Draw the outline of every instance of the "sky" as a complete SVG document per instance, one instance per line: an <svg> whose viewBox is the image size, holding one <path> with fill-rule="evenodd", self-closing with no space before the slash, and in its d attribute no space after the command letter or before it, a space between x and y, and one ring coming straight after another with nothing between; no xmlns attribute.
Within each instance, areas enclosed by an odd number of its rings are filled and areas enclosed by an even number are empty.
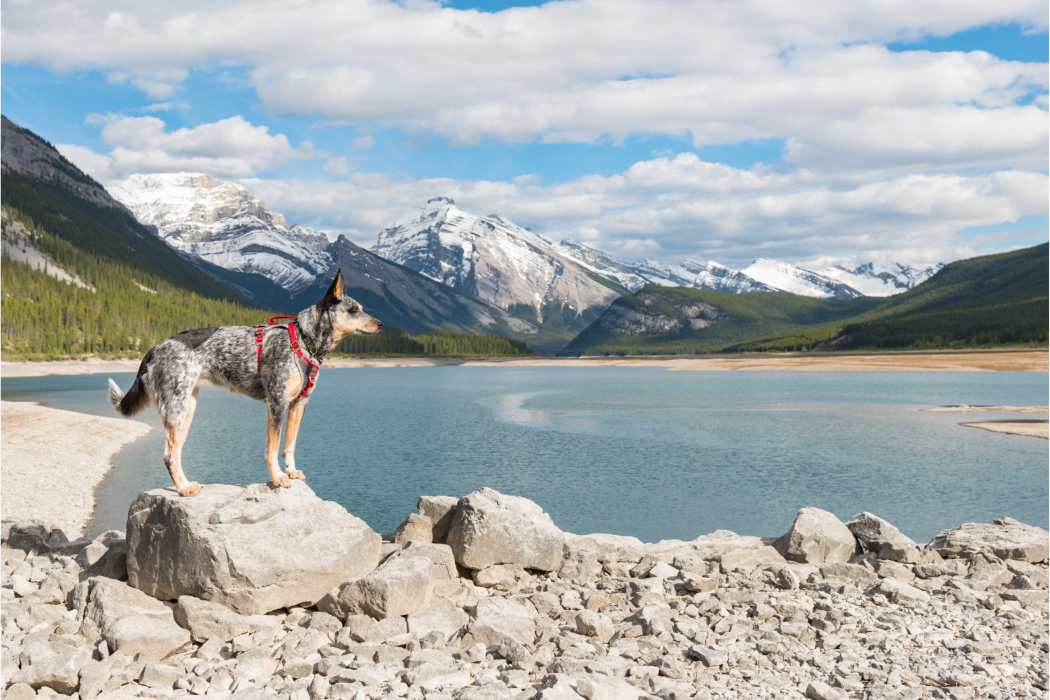
<svg viewBox="0 0 1050 700"><path fill-rule="evenodd" d="M134 173L200 172L237 182L292 221L372 246L380 229L435 196L451 196L464 211L502 216L556 239L572 238L623 260L712 260L740 269L762 255L809 266L944 262L1048 241L1050 135L1047 12L1045 0L838 0L564 0L542 3L489 0L285 0L76 1L2 0L0 102L4 116L40 135L103 184L116 184Z"/></svg>

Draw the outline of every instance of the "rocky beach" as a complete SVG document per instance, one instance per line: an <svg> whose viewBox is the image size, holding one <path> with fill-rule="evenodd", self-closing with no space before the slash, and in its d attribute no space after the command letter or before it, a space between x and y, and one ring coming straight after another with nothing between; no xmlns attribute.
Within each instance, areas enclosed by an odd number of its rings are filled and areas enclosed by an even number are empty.
<svg viewBox="0 0 1050 700"><path fill-rule="evenodd" d="M644 543L632 537L563 533L537 503L484 488L462 497L423 497L394 533L381 535L337 504L320 499L301 481L289 490L264 485L207 485L196 498L181 498L168 488L143 493L130 507L126 530L73 541L60 529L42 521L4 520L2 535L2 664L5 699L26 700L39 695L88 699L116 697L323 700L510 700L610 700L710 698L972 698L1045 697L1047 689L1047 531L1007 519L949 528L921 547L876 515L862 512L845 523L817 508L802 508L788 532L768 539L718 531L687 541Z"/></svg>

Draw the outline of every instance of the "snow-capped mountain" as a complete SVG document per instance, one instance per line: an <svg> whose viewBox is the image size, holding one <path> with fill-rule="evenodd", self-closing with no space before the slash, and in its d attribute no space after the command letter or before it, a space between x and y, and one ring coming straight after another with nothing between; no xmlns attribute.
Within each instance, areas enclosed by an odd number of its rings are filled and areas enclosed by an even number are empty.
<svg viewBox="0 0 1050 700"><path fill-rule="evenodd" d="M138 220L156 227L162 239L178 250L217 266L237 272L261 274L293 294L311 285L332 263L327 250L330 241L324 234L308 228L289 224L282 215L269 210L266 204L238 185L197 172L147 175L135 174L109 190L113 197L130 209Z"/></svg>
<svg viewBox="0 0 1050 700"><path fill-rule="evenodd" d="M377 243L372 249L375 254L504 309L534 308L538 321L553 322L567 329L581 329L621 294L589 276L578 263L556 251L548 240L498 215L478 216L460 210L450 198L439 197L430 200L416 211L407 213L379 232Z"/></svg>
<svg viewBox="0 0 1050 700"><path fill-rule="evenodd" d="M812 297L830 299L847 299L862 296L862 293L845 283L818 272L799 267L787 262L760 257L740 273L774 289Z"/></svg>
<svg viewBox="0 0 1050 700"><path fill-rule="evenodd" d="M868 263L851 270L836 265L819 271L824 275L842 282L866 296L889 296L906 291L929 278L944 267L944 263L914 267L902 265L898 263Z"/></svg>
<svg viewBox="0 0 1050 700"><path fill-rule="evenodd" d="M616 283L632 292L636 291L650 283L645 277L637 273L625 264L602 252L589 247L572 239L565 239L556 244L548 239L544 238L553 250L577 263L581 266Z"/></svg>
<svg viewBox="0 0 1050 700"><path fill-rule="evenodd" d="M697 275L704 266L691 260L685 260L677 265L673 265L650 259L646 259L640 262L630 264L630 268L656 285L661 286L673 286L692 287Z"/></svg>

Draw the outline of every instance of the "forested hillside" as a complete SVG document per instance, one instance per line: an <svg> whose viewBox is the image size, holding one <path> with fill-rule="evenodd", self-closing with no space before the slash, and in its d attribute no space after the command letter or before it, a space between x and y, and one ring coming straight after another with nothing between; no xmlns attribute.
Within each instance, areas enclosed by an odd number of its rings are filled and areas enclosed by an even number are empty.
<svg viewBox="0 0 1050 700"><path fill-rule="evenodd" d="M499 336L441 332L424 332L413 336L401 328L384 326L382 333L369 336L350 336L342 340L333 353L337 355L374 356L438 356L443 357L524 356L533 354L524 342Z"/></svg>

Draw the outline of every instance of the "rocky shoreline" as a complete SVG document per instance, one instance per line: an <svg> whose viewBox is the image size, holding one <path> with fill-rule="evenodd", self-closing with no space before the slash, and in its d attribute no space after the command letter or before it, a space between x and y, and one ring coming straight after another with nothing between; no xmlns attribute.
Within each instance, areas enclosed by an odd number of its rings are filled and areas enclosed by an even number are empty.
<svg viewBox="0 0 1050 700"><path fill-rule="evenodd" d="M972 698L1045 697L1048 686L1048 532L1007 518L945 530L921 548L884 520L864 512L845 523L818 508L801 509L789 533L765 539L720 531L691 540L647 544L629 536L565 534L536 503L483 488L462 498L424 497L395 533L381 536L337 504L321 500L301 481L291 487L211 485L189 500L166 488L144 493L130 506L127 530L70 542L61 530L42 522L3 521L0 644L5 700L26 700L41 695L89 700L114 697L321 700L583 700L779 698Z"/></svg>

